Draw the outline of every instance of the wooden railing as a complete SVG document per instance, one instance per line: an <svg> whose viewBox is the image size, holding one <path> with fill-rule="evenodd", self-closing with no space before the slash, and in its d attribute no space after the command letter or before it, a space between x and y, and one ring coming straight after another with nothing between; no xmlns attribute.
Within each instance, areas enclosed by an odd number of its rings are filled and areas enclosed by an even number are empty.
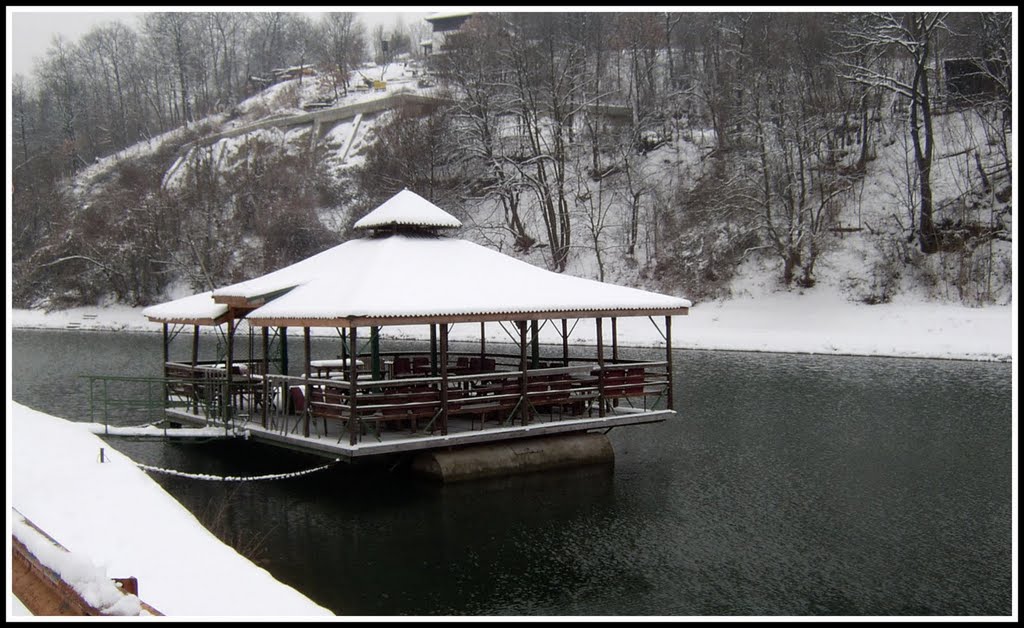
<svg viewBox="0 0 1024 628"><path fill-rule="evenodd" d="M182 407L188 412L205 417L208 421L229 422L248 418L264 399L263 388L262 363L258 361L246 362L234 362L230 382L223 363L201 362L194 366L186 363L166 362L164 368L164 396L167 407Z"/></svg>
<svg viewBox="0 0 1024 628"><path fill-rule="evenodd" d="M638 410L653 409L669 388L667 362L619 362L601 367L589 361L579 365L520 370L498 370L441 376L414 376L385 379L357 379L354 385L350 380L274 375L234 375L229 390L224 369L167 363L168 398L181 400L195 412L216 420L243 420L261 424L264 428L292 434L318 437L328 434L328 421L341 425L340 441L346 437L354 445L370 434L379 439L383 429L447 435L450 419L469 419L471 429L484 428L487 423L499 426L530 424L541 413L557 421L569 417L604 415L628 405ZM457 359L448 371L459 373Z"/></svg>

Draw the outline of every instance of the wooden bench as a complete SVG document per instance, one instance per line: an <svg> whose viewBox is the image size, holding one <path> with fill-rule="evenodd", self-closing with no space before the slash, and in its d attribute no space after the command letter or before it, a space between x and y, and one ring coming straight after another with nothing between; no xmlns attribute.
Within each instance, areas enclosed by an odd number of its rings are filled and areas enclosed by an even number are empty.
<svg viewBox="0 0 1024 628"><path fill-rule="evenodd" d="M348 419L348 396L346 391L338 387L317 385L310 388L310 396L308 402L311 416L335 419L344 421ZM295 410L300 413L305 410L296 399ZM303 387L296 387L292 389L301 391Z"/></svg>
<svg viewBox="0 0 1024 628"><path fill-rule="evenodd" d="M435 419L440 408L440 397L438 389L430 384L389 384L370 391L362 390L357 397L356 411L361 421L373 421L379 438L381 427L387 428L394 424L408 423L410 432L415 433L419 428L419 421L423 419ZM431 433L435 428L435 423L430 423Z"/></svg>
<svg viewBox="0 0 1024 628"><path fill-rule="evenodd" d="M566 411L575 416L581 415L586 407L586 403L592 395L581 394L573 392L578 388L577 382L568 374L555 374L543 377L528 385L529 399L538 412L557 413L561 418Z"/></svg>
<svg viewBox="0 0 1024 628"><path fill-rule="evenodd" d="M645 389L646 374L644 367L633 367L635 368L618 369L614 368L610 369L606 368L604 372L603 385L603 394L605 399L616 406L619 399L626 399L646 396Z"/></svg>
<svg viewBox="0 0 1024 628"><path fill-rule="evenodd" d="M438 399L436 390L420 391L412 390L401 392L357 394L355 411L363 434L366 423L373 422L378 438L382 427L395 423L408 423L411 432L417 431L419 419L434 417L437 411ZM348 432L348 423L352 415L347 387L324 385L311 386L309 406L311 416L318 419L329 419L337 421L341 424L343 434Z"/></svg>
<svg viewBox="0 0 1024 628"><path fill-rule="evenodd" d="M475 421L479 418L482 430L485 423L491 419L504 422L520 401L520 388L518 384L496 387L488 387L486 394L480 394L480 389L473 391L449 391L449 417L468 417L471 422L471 429L474 429Z"/></svg>

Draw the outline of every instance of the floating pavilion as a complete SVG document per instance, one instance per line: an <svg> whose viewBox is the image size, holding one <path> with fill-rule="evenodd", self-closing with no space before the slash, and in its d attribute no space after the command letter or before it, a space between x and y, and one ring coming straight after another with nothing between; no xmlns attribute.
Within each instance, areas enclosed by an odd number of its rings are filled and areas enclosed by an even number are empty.
<svg viewBox="0 0 1024 628"><path fill-rule="evenodd" d="M411 191L403 190L358 221L354 227L366 234L274 272L225 287L146 308L143 313L151 322L163 323L167 418L173 422L245 431L249 438L343 460L406 452L442 450L562 434L579 434L621 426L663 421L675 415L672 390L672 316L688 314L689 300L548 271L482 246L445 234L462 226L456 218ZM648 317L665 338L665 360L637 362L619 358L617 320L624 317ZM389 351L381 347L381 328L400 325L429 326L430 351ZM311 356L311 328L333 328L341 339L340 352L327 358ZM453 325L479 325L479 350L454 352L448 346ZM222 329L223 350L215 360L199 360L200 327ZM288 328L303 329L303 373L288 373ZM596 344L586 355L568 341L577 324L587 321L596 326ZM514 342L515 354L487 347L486 324L499 324ZM561 340L561 355L540 357L539 329L552 324ZM192 326L191 360L170 360L171 341ZM242 325L249 326L248 355L236 355L236 337ZM610 356L605 341L605 320L611 321ZM255 329L260 330L260 351L256 351Z"/></svg>

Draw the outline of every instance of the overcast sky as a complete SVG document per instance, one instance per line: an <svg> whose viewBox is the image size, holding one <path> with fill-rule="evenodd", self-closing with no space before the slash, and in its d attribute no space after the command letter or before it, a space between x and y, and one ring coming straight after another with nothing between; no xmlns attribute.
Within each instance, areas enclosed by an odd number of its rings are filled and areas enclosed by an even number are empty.
<svg viewBox="0 0 1024 628"><path fill-rule="evenodd" d="M97 7L97 11L89 11L89 7L7 7L10 29L8 39L8 61L13 72L27 76L31 73L35 58L43 56L51 41L54 34L60 33L71 41L76 41L95 25L111 21L120 21L133 28L137 28L137 21L140 11L129 11L111 12L112 7ZM358 7L344 7L359 13L369 32L379 23L390 28L398 15L402 15L404 23L408 25L431 14L433 10L419 10L424 7L399 7L389 12L360 12ZM323 7L276 7L277 10L289 11ZM138 7L143 11L156 9L173 10L179 7ZM322 12L304 12L313 15ZM215 11L216 7L203 8ZM196 7L184 7L192 11Z"/></svg>

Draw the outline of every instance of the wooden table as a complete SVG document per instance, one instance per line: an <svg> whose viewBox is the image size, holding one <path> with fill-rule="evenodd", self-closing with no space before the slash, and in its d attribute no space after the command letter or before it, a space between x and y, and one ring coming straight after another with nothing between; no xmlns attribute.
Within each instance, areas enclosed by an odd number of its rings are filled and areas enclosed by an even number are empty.
<svg viewBox="0 0 1024 628"><path fill-rule="evenodd" d="M344 372L348 370L350 366L350 359L333 359L311 360L310 367L316 371L317 378L329 378L332 371L340 371ZM356 359L355 363L357 370L361 370L364 364L361 360Z"/></svg>

